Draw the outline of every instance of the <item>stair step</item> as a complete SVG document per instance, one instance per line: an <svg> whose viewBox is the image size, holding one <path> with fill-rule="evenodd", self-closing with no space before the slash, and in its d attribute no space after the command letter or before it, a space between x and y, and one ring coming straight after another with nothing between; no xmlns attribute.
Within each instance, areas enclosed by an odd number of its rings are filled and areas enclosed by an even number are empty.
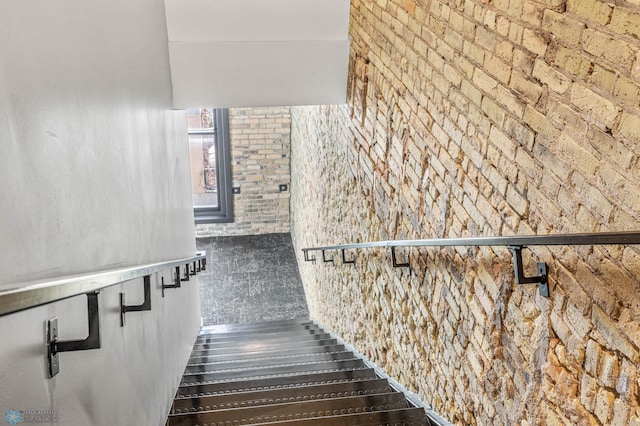
<svg viewBox="0 0 640 426"><path fill-rule="evenodd" d="M205 326L200 329L200 334L205 334L224 333L242 331L249 331L271 329L301 328L307 326L315 326L314 322L308 319L294 319L292 320L286 320L270 321L254 323L248 323L228 324Z"/></svg>
<svg viewBox="0 0 640 426"><path fill-rule="evenodd" d="M278 343L274 344L267 344L261 345L257 344L253 345L231 346L227 346L207 349L205 348L194 348L192 352L191 356L203 356L236 353L244 353L260 351L266 351L291 348L291 349L295 348L319 346L336 345L338 340L334 339L323 339L321 340L310 340Z"/></svg>
<svg viewBox="0 0 640 426"><path fill-rule="evenodd" d="M341 383L369 379L376 379L377 377L373 369L367 368L317 373L309 373L269 378L238 380L226 382L214 383L207 383L192 385L183 385L178 388L177 396L181 397L192 397L240 392L250 392L262 390L314 385L330 383Z"/></svg>
<svg viewBox="0 0 640 426"><path fill-rule="evenodd" d="M264 338L269 338L285 336L294 336L300 334L313 334L324 333L324 331L314 324L303 328L272 329L260 330L248 332L215 333L207 334L199 334L196 339L196 343L201 343L228 340L247 340L251 338L257 339Z"/></svg>
<svg viewBox="0 0 640 426"><path fill-rule="evenodd" d="M256 426L271 425L294 426L389 426L393 425L410 426L430 426L431 424L422 408L404 408L402 409L388 410L371 413L367 413L309 418L289 420L274 422L254 424Z"/></svg>
<svg viewBox="0 0 640 426"><path fill-rule="evenodd" d="M168 426L177 426L200 425L212 423L217 424L227 422L239 422L239 424L255 424L287 420L293 420L297 418L312 418L388 410L408 408L406 400L402 394L397 392L372 395L339 398L278 404L234 409L230 409L183 414L174 414L169 416Z"/></svg>
<svg viewBox="0 0 640 426"><path fill-rule="evenodd" d="M174 413L180 413L235 408L319 399L375 394L392 392L392 389L386 379L370 379L343 383L331 383L318 385L302 386L246 392L231 393L191 398L177 398L174 402Z"/></svg>
<svg viewBox="0 0 640 426"><path fill-rule="evenodd" d="M381 378L358 357L308 319L297 319L262 323L221 325L202 328L197 338L177 392L166 426L274 425L327 426L432 426L423 408L414 408L402 393L395 390L386 379Z"/></svg>
<svg viewBox="0 0 640 426"><path fill-rule="evenodd" d="M237 347L241 348L246 347L255 347L271 345L276 345L281 343L285 343L312 341L332 339L328 333L314 334L310 334L304 333L293 338L291 337L276 337L268 339L263 339L259 337L241 341L225 340L217 342L205 343L200 343L196 342L194 346L194 350L204 350L224 348L226 347L233 348Z"/></svg>
<svg viewBox="0 0 640 426"><path fill-rule="evenodd" d="M185 371L185 374L203 373L240 368L252 368L265 367L274 365L306 363L322 361L331 361L351 359L356 359L352 352L342 351L344 352L303 354L283 355L279 356L259 357L250 359L240 360L223 361L188 365Z"/></svg>
<svg viewBox="0 0 640 426"><path fill-rule="evenodd" d="M239 353L202 356L193 356L189 359L188 366L196 364L227 361L231 361L247 359L254 359L260 357L265 357L287 355L299 355L328 352L343 352L345 349L343 345L328 345L326 346L318 346L302 347L286 349L278 349L267 351L259 351Z"/></svg>
<svg viewBox="0 0 640 426"><path fill-rule="evenodd" d="M365 366L362 360L353 358L348 360L326 361L307 363L278 365L243 369L237 369L223 370L207 373L186 373L183 377L183 383L189 383L212 382L223 380L236 380L242 378L276 377L282 375L291 375L309 372L320 372L337 371L351 369L364 368Z"/></svg>

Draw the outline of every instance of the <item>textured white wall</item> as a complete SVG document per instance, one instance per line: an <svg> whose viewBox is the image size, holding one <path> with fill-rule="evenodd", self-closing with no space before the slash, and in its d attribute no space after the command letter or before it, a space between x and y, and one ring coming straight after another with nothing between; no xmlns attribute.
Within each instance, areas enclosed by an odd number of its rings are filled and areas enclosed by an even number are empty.
<svg viewBox="0 0 640 426"><path fill-rule="evenodd" d="M149 0L80 2L69 0L1 1L0 6L0 248L0 291L36 280L194 255L195 247L184 112L171 111L171 89L163 2ZM62 340L86 337L86 298L82 296L0 318L0 385L0 419L9 410L59 410L61 425L162 424L195 335L199 319L196 283L192 281L187 288L171 291L161 300L157 275L153 277L153 311L128 314L128 326L120 328L118 320L118 293L123 287L131 304L142 300L142 280L116 286L100 293L103 349L61 354L61 373L53 379L46 378L45 320L58 316Z"/></svg>
<svg viewBox="0 0 640 426"><path fill-rule="evenodd" d="M0 4L0 178L3 187L0 196L0 290L28 280L92 271L99 267L114 267L193 255L196 246L189 237L192 225L192 203L188 183L188 156L184 113L171 110L171 92L165 23L162 4L154 1L82 2L63 0L30 2L4 1Z"/></svg>

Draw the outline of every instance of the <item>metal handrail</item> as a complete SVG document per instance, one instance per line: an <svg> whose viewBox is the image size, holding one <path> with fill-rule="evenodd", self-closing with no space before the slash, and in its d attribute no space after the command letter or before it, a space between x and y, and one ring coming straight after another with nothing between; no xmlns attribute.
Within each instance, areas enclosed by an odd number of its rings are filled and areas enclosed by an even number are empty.
<svg viewBox="0 0 640 426"><path fill-rule="evenodd" d="M585 233L517 236L497 236L450 238L403 240L393 240L348 244L321 246L306 248L302 249L305 261L316 262L315 256L309 258L309 252L321 251L323 263L331 263L335 265L333 257L326 259L325 252L329 250L340 250L342 254L342 260L344 264L355 264L354 260L346 260L345 250L384 247L390 248L393 267L406 267L410 266L409 262L398 263L396 260L395 247L422 247L433 246L437 247L454 246L504 246L512 250L515 280L516 284L538 284L540 295L548 297L550 293L548 284L547 269L546 263L541 262L537 263L537 276L525 276L523 269L522 249L533 246L584 245L599 245L640 244L640 231L624 231L622 232Z"/></svg>
<svg viewBox="0 0 640 426"><path fill-rule="evenodd" d="M49 280L40 280L27 283L19 287L0 292L0 316L6 315L65 299L76 296L98 291L105 288L127 281L146 276L159 271L206 260L205 252L198 252L195 256L169 261L132 266L86 274L77 275Z"/></svg>
<svg viewBox="0 0 640 426"><path fill-rule="evenodd" d="M324 246L302 248L303 252L328 250L336 250L381 247L405 247L430 246L522 246L520 247L562 245L596 245L619 244L640 244L640 231L626 231L622 232L585 233L515 236L495 236L428 239L400 240L393 240Z"/></svg>

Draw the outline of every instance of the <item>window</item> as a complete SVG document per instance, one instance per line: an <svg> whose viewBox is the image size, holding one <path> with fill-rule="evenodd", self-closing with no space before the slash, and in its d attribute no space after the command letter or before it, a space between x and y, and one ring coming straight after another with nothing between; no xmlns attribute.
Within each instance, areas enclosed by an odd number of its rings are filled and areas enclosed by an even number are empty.
<svg viewBox="0 0 640 426"><path fill-rule="evenodd" d="M189 147L191 166L191 174L195 224L214 223L228 223L233 221L231 183L230 154L228 120L228 109L199 108L187 110L187 120Z"/></svg>

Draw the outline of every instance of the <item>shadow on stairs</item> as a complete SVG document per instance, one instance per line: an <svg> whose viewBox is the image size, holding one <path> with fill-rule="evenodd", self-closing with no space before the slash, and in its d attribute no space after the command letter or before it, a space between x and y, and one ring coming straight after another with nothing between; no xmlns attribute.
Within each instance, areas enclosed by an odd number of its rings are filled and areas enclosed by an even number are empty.
<svg viewBox="0 0 640 426"><path fill-rule="evenodd" d="M310 320L301 319L248 324L218 325L201 329L167 421L167 426L196 426L259 425L265 424L334 426L351 425L432 425L423 408L412 405L402 392L396 391L387 379L381 377L361 359Z"/></svg>

